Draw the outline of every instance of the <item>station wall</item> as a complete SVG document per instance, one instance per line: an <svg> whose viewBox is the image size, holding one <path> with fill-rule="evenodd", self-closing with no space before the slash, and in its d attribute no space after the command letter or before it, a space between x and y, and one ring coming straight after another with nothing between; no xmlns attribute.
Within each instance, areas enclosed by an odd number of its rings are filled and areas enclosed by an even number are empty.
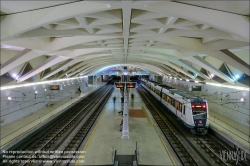
<svg viewBox="0 0 250 166"><path fill-rule="evenodd" d="M65 81L52 82L48 83L29 86L26 86L9 89L1 90L1 127L7 124L29 115L47 106L51 103L55 103L70 97L74 96L78 91L79 85L82 91L88 86L88 77L80 77L82 78L73 79ZM48 86L52 84L61 84L64 90L50 90ZM11 100L7 99L11 96ZM34 92L37 91L37 93Z"/></svg>

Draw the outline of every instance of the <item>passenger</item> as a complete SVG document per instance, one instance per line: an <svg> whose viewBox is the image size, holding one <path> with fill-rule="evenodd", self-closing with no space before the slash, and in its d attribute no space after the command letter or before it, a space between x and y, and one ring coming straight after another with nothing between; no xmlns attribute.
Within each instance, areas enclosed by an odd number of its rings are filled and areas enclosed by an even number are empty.
<svg viewBox="0 0 250 166"><path fill-rule="evenodd" d="M120 125L120 131L122 131L123 125L123 120L122 118Z"/></svg>
<svg viewBox="0 0 250 166"><path fill-rule="evenodd" d="M134 98L134 94L132 92L131 97L132 101Z"/></svg>
<svg viewBox="0 0 250 166"><path fill-rule="evenodd" d="M113 100L113 101L115 105L116 98L114 95Z"/></svg>
<svg viewBox="0 0 250 166"><path fill-rule="evenodd" d="M121 100L121 104L123 107L124 103L124 97L122 95Z"/></svg>
<svg viewBox="0 0 250 166"><path fill-rule="evenodd" d="M79 85L78 91L81 93L81 89Z"/></svg>
<svg viewBox="0 0 250 166"><path fill-rule="evenodd" d="M122 110L118 112L120 115L120 112L123 116L123 110Z"/></svg>
<svg viewBox="0 0 250 166"><path fill-rule="evenodd" d="M122 96L124 96L124 89L122 87L120 90Z"/></svg>

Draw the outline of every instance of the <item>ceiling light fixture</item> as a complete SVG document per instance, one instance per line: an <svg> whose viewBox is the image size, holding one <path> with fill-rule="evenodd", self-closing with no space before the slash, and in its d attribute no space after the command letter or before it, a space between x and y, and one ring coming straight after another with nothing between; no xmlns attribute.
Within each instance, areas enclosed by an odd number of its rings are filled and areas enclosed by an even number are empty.
<svg viewBox="0 0 250 166"><path fill-rule="evenodd" d="M13 73L15 74L12 74L12 77L15 78L17 77L17 74Z"/></svg>
<svg viewBox="0 0 250 166"><path fill-rule="evenodd" d="M66 79L62 79L50 81L46 81L33 83L22 84L20 85L15 85L9 86L1 87L1 90L4 90L16 88L30 86L37 85L50 83L63 81L76 79L78 78L68 78ZM80 78L86 78L89 76L84 76L82 77L77 77Z"/></svg>
<svg viewBox="0 0 250 166"><path fill-rule="evenodd" d="M230 88L232 89L243 90L249 91L249 88L242 87L236 86L225 85L214 83L205 82L207 83L205 84L216 86Z"/></svg>

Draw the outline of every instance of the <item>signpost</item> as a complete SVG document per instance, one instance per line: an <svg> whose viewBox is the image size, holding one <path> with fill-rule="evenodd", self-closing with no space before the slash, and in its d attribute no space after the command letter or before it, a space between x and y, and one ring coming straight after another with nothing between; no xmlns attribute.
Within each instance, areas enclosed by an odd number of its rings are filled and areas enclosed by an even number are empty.
<svg viewBox="0 0 250 166"><path fill-rule="evenodd" d="M202 86L192 86L192 91L201 91L202 90Z"/></svg>
<svg viewBox="0 0 250 166"><path fill-rule="evenodd" d="M123 116L123 122L122 135L122 139L129 139L129 133L128 118L128 114L127 99L127 95L128 95L125 91L124 96L124 101ZM114 84L116 88L125 89L125 88L127 89L132 88L136 88L136 82L115 82Z"/></svg>
<svg viewBox="0 0 250 166"><path fill-rule="evenodd" d="M117 88L125 88L125 83L117 82L115 82L116 89Z"/></svg>
<svg viewBox="0 0 250 166"><path fill-rule="evenodd" d="M116 82L114 83L116 88L126 88L124 87L129 88L136 88L136 84L138 83L135 82Z"/></svg>

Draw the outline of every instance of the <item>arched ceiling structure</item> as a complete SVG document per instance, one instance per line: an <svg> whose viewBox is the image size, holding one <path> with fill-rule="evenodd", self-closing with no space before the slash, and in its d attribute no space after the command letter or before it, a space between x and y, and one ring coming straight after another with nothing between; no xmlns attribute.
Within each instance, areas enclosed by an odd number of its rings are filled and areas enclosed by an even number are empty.
<svg viewBox="0 0 250 166"><path fill-rule="evenodd" d="M158 74L193 80L218 82L228 84L237 84L248 85L243 81L236 81L240 78L249 80L249 1L141 1L137 0L115 1L1 1L1 78L7 78L14 77L15 81L9 81L10 84L46 80L53 80L66 77L74 77L82 74L87 75L107 66L121 64L141 67Z"/></svg>

